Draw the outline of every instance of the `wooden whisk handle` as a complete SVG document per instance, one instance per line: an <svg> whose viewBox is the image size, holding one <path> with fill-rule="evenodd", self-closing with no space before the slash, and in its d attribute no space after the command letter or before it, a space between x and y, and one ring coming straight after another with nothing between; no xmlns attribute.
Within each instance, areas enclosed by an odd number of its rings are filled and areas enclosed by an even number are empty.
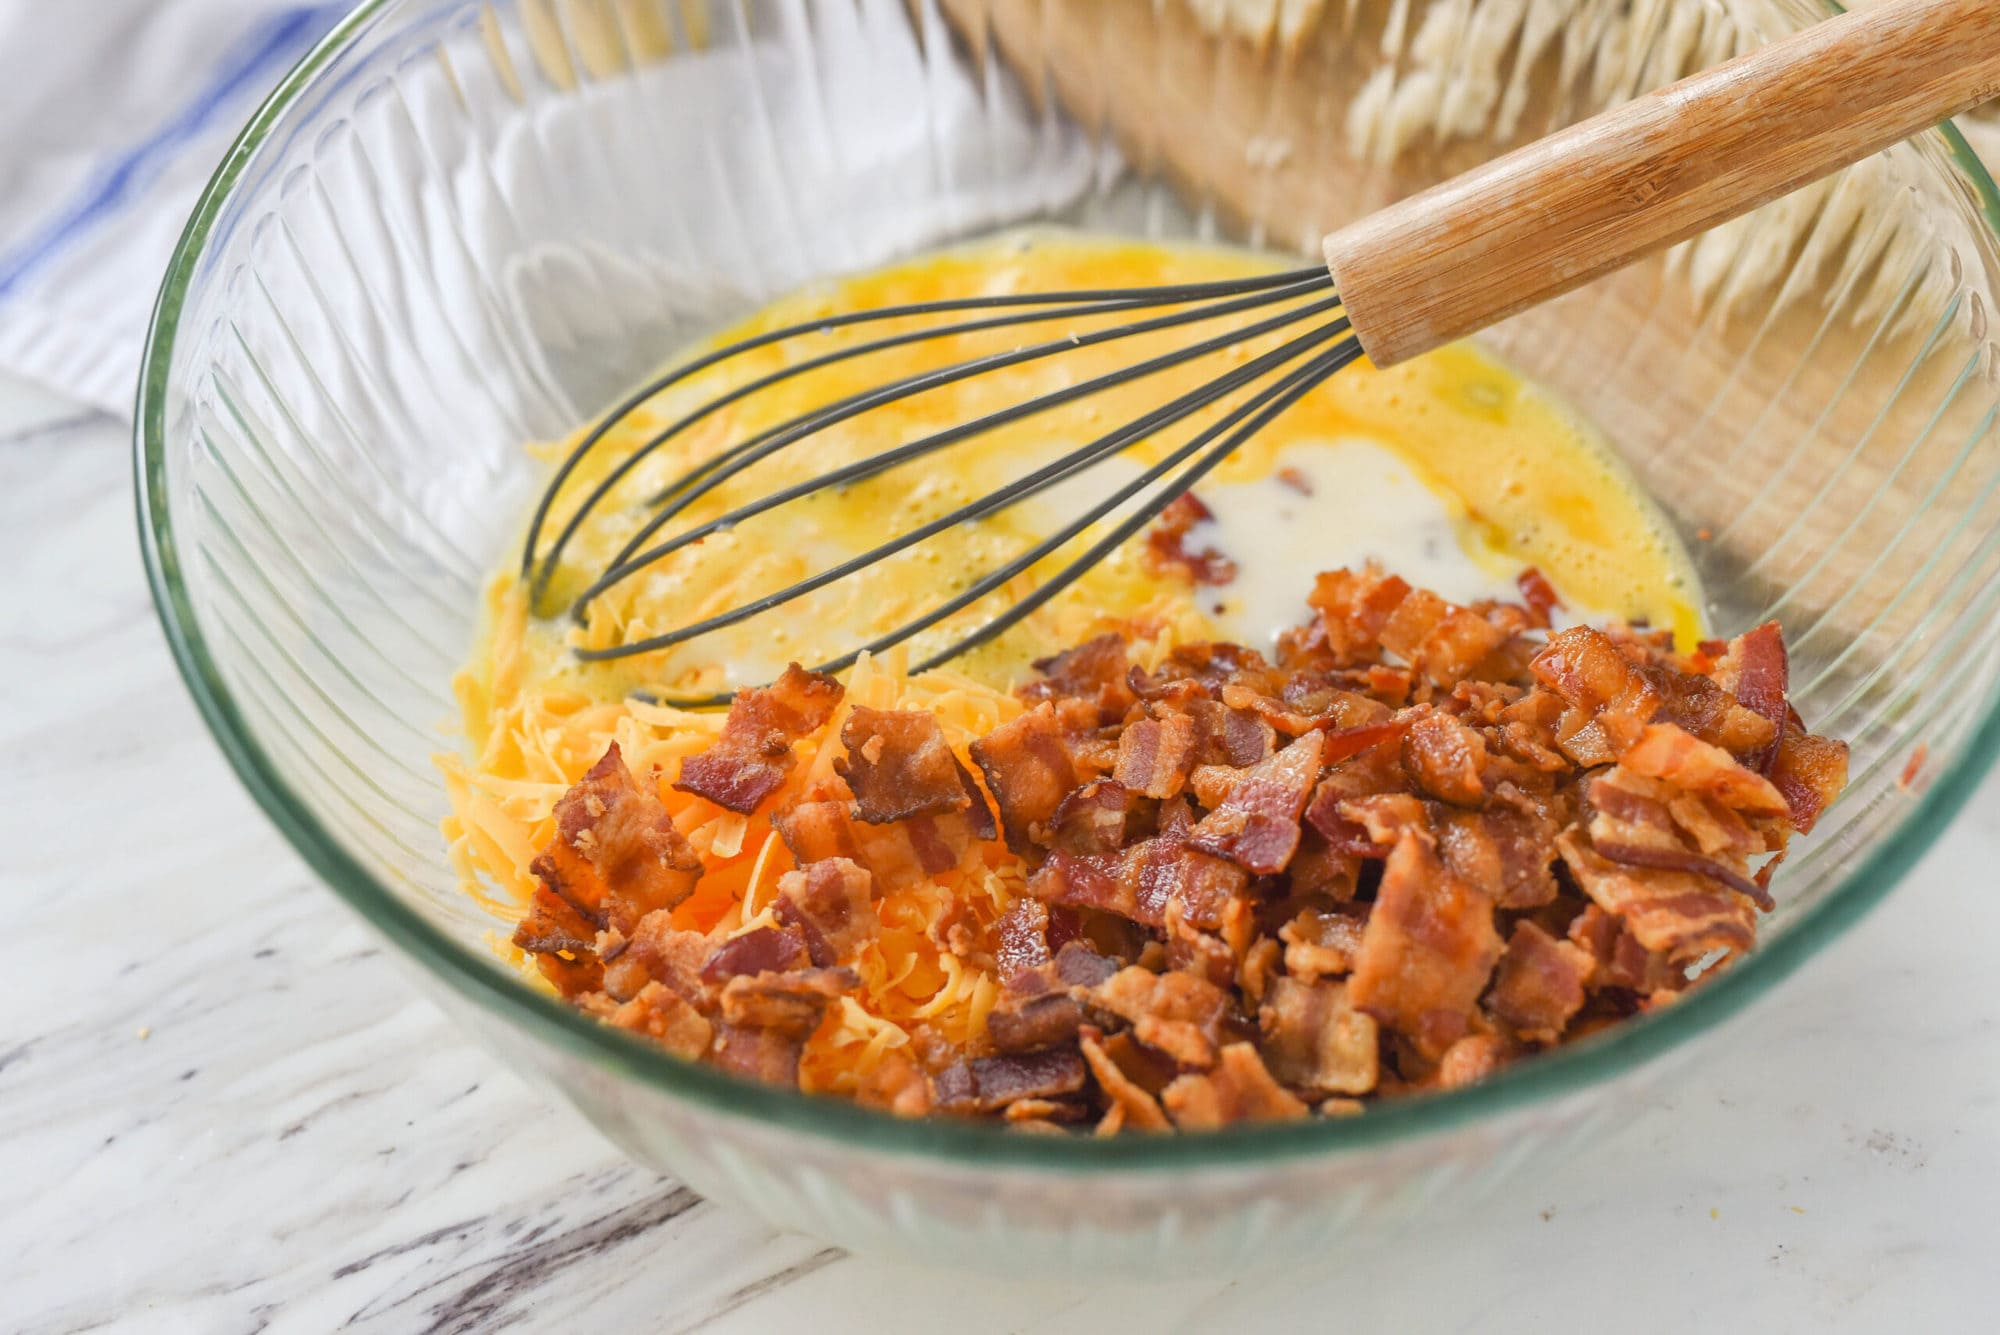
<svg viewBox="0 0 2000 1335"><path fill-rule="evenodd" d="M1890 0L1886 4L1836 18L1546 137L1334 232L1323 241L1327 261L1362 347L1378 365L1394 364L1452 341L1750 210L2000 94L2000 0Z"/></svg>

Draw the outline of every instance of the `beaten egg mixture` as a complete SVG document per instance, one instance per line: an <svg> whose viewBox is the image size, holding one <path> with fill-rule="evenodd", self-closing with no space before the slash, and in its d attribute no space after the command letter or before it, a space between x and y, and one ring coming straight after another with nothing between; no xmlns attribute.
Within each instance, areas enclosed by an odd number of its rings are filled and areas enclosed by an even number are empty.
<svg viewBox="0 0 2000 1335"><path fill-rule="evenodd" d="M651 512L646 499L725 446L848 395L953 362L1102 326L1099 318L918 342L809 373L712 414L652 453L577 528L539 601L511 567L493 580L486 629L457 685L469 750L440 759L454 808L444 827L465 886L511 922L537 884L529 866L552 835L555 803L616 741L633 773L676 773L680 759L714 742L722 716L644 700L767 681L793 659L812 667L912 618L1011 557L1215 419L1213 409L1010 511L947 532L803 601L674 649L601 663L581 663L570 650L629 643L744 602L945 513L1276 345L1271 335L1014 424L844 489L814 496L717 534L611 588L575 624L566 611ZM1195 488L1207 514L1182 543L1229 558L1235 578L1208 586L1152 557L1138 537L1009 632L938 671L911 677L904 668L1013 603L1087 543L1089 534L967 612L851 672L848 700L885 709L932 709L958 748L1020 713L1009 688L1032 660L1114 628L1134 637L1134 657L1203 638L1261 644L1302 619L1313 573L1372 560L1448 598L1517 597L1516 578L1536 568L1561 598L1560 619L1649 621L1690 645L1699 633L1697 587L1684 553L1622 467L1560 404L1473 347L1460 345L1385 372L1362 362L1338 373L1266 428ZM982 1032L997 984L938 944L940 919L963 911L988 924L1021 890L1021 867L1001 854L944 886L913 887L880 904L881 932L857 966L865 985L806 1052L804 1086L851 1092L873 1062L925 1025L957 1042ZM1191 283L1271 271L1269 259L1241 252L1035 231L907 262L787 297L718 337L718 344L835 313L974 294ZM690 508L667 532L845 463L1213 335L1224 326L1207 323L1084 348L927 392L837 425L741 474ZM737 815L660 782L661 798L707 867L696 893L673 911L677 927L725 931L768 919L774 881L793 864L765 814ZM659 394L608 432L557 494L537 550L543 553L589 489L662 427L733 387L831 349L916 327L897 321L814 334L738 358ZM787 794L830 780L836 749L805 745ZM536 448L554 466L584 435Z"/></svg>

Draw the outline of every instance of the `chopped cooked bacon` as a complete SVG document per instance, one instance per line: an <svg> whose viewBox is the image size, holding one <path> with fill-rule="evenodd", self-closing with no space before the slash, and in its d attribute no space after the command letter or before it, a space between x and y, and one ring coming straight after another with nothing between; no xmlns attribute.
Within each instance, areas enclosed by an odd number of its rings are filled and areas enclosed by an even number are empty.
<svg viewBox="0 0 2000 1335"><path fill-rule="evenodd" d="M1609 860L1631 866L1688 872L1722 883L1750 897L1768 911L1773 906L1766 890L1750 878L1739 860L1750 852L1749 829L1733 811L1702 795L1683 793L1620 764L1595 774L1586 787L1593 811L1587 830L1594 850ZM1678 802L1691 817L1706 817L1704 828L1713 835L1731 833L1722 819L1733 819L1744 841L1734 846L1740 864L1735 867L1685 843L1672 803Z"/></svg>
<svg viewBox="0 0 2000 1335"><path fill-rule="evenodd" d="M1052 957L1048 942L1049 908L1037 899L1023 897L1013 902L995 924L996 949L994 953L998 974L1003 983L1020 973L1048 963Z"/></svg>
<svg viewBox="0 0 2000 1335"><path fill-rule="evenodd" d="M1110 725L1122 721L1137 698L1130 682L1131 670L1124 638L1109 632L1061 654L1035 661L1033 667L1044 676L1019 688L1018 695L1029 701L1075 699L1096 705L1099 724Z"/></svg>
<svg viewBox="0 0 2000 1335"><path fill-rule="evenodd" d="M1202 978L1219 987L1230 987L1236 982L1237 964L1236 954L1222 937L1191 925L1178 901L1170 901L1166 910L1167 968Z"/></svg>
<svg viewBox="0 0 2000 1335"><path fill-rule="evenodd" d="M1383 627L1411 592L1411 586L1370 562L1359 572L1343 569L1318 575L1307 604L1320 614L1328 648L1341 666L1374 663L1381 651Z"/></svg>
<svg viewBox="0 0 2000 1335"><path fill-rule="evenodd" d="M658 982L648 982L638 993L609 1012L605 1017L611 1024L649 1038L669 1051L689 1060L699 1059L707 1052L714 1034L713 1025L680 994Z"/></svg>
<svg viewBox="0 0 2000 1335"><path fill-rule="evenodd" d="M1774 624L1682 656L1664 630L1545 630L1555 595L1534 571L1520 582L1525 603L1454 605L1370 567L1320 577L1311 624L1280 638L1275 662L1241 644L1178 644L1150 672L1131 663L1126 639L1109 634L1036 664L1043 675L1019 691L1029 710L972 743L975 778L931 712L853 708L812 781L770 801L800 739L826 750L840 687L797 670L738 701L714 746L683 765L682 786L743 812L766 810L796 869L777 863L771 916L731 935L677 928L700 875L704 864L668 818L651 776L634 779L614 746L563 800L515 940L562 995L587 1012L725 1070L792 1085L814 1034L813 1082L853 1049L851 1027L874 1015L866 1056L830 1081L859 1101L906 1117L947 1110L1049 1135L1094 1122L1097 1134L1359 1111L1365 1098L1463 1086L1516 1058L1674 1000L1702 966L1751 948L1771 872L1846 782L1846 747L1809 734L1790 706L1783 640ZM912 966L927 984L933 957L977 1010L972 1033L950 1030L893 998Z"/></svg>
<svg viewBox="0 0 2000 1335"><path fill-rule="evenodd" d="M511 938L513 946L530 953L565 953L578 957L594 953L598 928L571 904L545 887L537 887L531 899L528 913L518 925Z"/></svg>
<svg viewBox="0 0 2000 1335"><path fill-rule="evenodd" d="M1551 936L1532 921L1518 922L1496 967L1489 1006L1493 1014L1525 1041L1546 1044L1557 1042L1565 1027L1586 1001L1585 989L1597 962L1589 950Z"/></svg>
<svg viewBox="0 0 2000 1335"><path fill-rule="evenodd" d="M1220 804L1196 825L1189 838L1191 848L1228 859L1254 874L1274 874L1283 870L1299 844L1301 814L1318 778L1323 735L1313 731L1293 742L1282 751L1247 771Z"/></svg>
<svg viewBox="0 0 2000 1335"><path fill-rule="evenodd" d="M713 949L706 935L673 927L668 911L657 911L644 917L619 949L599 952L606 957L605 991L615 999L624 1000L639 992L647 981L659 981L699 1005L708 993L700 975Z"/></svg>
<svg viewBox="0 0 2000 1335"><path fill-rule="evenodd" d="M1067 741L1053 706L1046 702L972 743L971 752L999 806L1008 847L1022 856L1031 853L1046 833L1046 824L1079 779Z"/></svg>
<svg viewBox="0 0 2000 1335"><path fill-rule="evenodd" d="M1049 822L1049 841L1057 850L1086 855L1106 855L1116 853L1125 846L1128 820L1132 804L1131 797L1124 785L1115 780L1099 780L1076 787L1059 804Z"/></svg>
<svg viewBox="0 0 2000 1335"><path fill-rule="evenodd" d="M629 932L648 912L674 907L692 893L704 867L650 787L635 782L614 742L593 768L557 802L554 811L556 834L530 867L546 886L594 925Z"/></svg>
<svg viewBox="0 0 2000 1335"><path fill-rule="evenodd" d="M1491 899L1498 908L1531 909L1553 901L1557 894L1551 841L1559 825L1541 814L1497 805L1481 812L1457 810L1442 814L1435 824L1439 850L1448 869Z"/></svg>
<svg viewBox="0 0 2000 1335"><path fill-rule="evenodd" d="M1643 948L1662 952L1675 961L1688 961L1714 950L1748 951L1755 941L1755 905L1748 896L1694 873L1632 866L1614 862L1585 846L1573 833L1565 833L1556 840L1563 859L1582 891L1606 911L1621 919Z"/></svg>
<svg viewBox="0 0 2000 1335"><path fill-rule="evenodd" d="M1087 1030L1080 1037L1080 1051L1098 1085L1115 1109L1122 1110L1124 1125L1143 1130L1163 1131L1169 1129L1170 1123L1152 1093L1132 1079L1105 1048L1101 1031Z"/></svg>
<svg viewBox="0 0 2000 1335"><path fill-rule="evenodd" d="M1517 577L1516 586L1521 595L1523 604L1531 615L1533 626L1546 629L1551 624L1550 613L1563 607L1556 591L1539 569L1529 566Z"/></svg>
<svg viewBox="0 0 2000 1335"><path fill-rule="evenodd" d="M1847 743L1807 733L1793 724L1786 728L1771 769L1771 782L1784 798L1790 821L1800 835L1810 833L1820 816L1846 786L1849 756Z"/></svg>
<svg viewBox="0 0 2000 1335"><path fill-rule="evenodd" d="M1256 764L1273 754L1277 733L1270 724L1253 713L1228 707L1216 700L1199 699L1186 703L1185 712L1194 729L1192 763L1197 766L1218 765L1241 768Z"/></svg>
<svg viewBox="0 0 2000 1335"><path fill-rule="evenodd" d="M1744 758L1748 766L1767 776L1776 757L1777 741L1786 726L1789 710L1789 661L1780 626L1775 622L1767 622L1731 641L1716 668L1716 684L1736 697L1737 702L1771 723L1771 740Z"/></svg>
<svg viewBox="0 0 2000 1335"><path fill-rule="evenodd" d="M1567 940L1588 952L1596 963L1589 984L1594 989L1615 988L1647 995L1677 989L1687 982L1685 969L1675 965L1664 951L1648 951L1616 917L1593 903L1568 927Z"/></svg>
<svg viewBox="0 0 2000 1335"><path fill-rule="evenodd" d="M1213 1065L1232 1006L1227 992L1207 981L1182 972L1157 974L1138 966L1126 967L1091 991L1093 1005L1130 1023L1136 1039L1164 1053L1184 1067L1204 1068Z"/></svg>
<svg viewBox="0 0 2000 1335"><path fill-rule="evenodd" d="M1289 977L1275 980L1259 1011L1263 1057L1272 1074L1285 1085L1319 1094L1359 1095L1373 1091L1379 1078L1377 1021L1351 1005L1346 985L1336 982L1302 982Z"/></svg>
<svg viewBox="0 0 2000 1335"><path fill-rule="evenodd" d="M1449 689L1473 672L1481 662L1506 642L1507 634L1471 610L1450 603L1425 590L1413 590L1380 628L1381 647L1396 655L1437 688Z"/></svg>
<svg viewBox="0 0 2000 1335"><path fill-rule="evenodd" d="M934 1077L932 1093L935 1106L944 1111L958 1113L982 1113L998 1111L1020 1100L1045 1099L1082 1090L1088 1073L1082 1054L1074 1047L959 1061Z"/></svg>
<svg viewBox="0 0 2000 1335"><path fill-rule="evenodd" d="M1483 775L1490 763L1484 740L1479 733L1449 714L1427 710L1408 725L1402 740L1402 760L1417 788L1430 796L1459 806L1476 807L1484 804L1487 794Z"/></svg>
<svg viewBox="0 0 2000 1335"><path fill-rule="evenodd" d="M1181 1075L1162 1092L1161 1099L1174 1123L1182 1129L1214 1129L1234 1122L1296 1119L1308 1116L1307 1106L1277 1083L1252 1045L1246 1042L1224 1046L1212 1072Z"/></svg>
<svg viewBox="0 0 2000 1335"><path fill-rule="evenodd" d="M925 711L882 711L858 705L849 715L840 735L848 753L835 766L855 796L854 817L872 824L884 824L916 816L970 811L975 824L982 818L990 828L991 815L973 777L953 752L935 715Z"/></svg>
<svg viewBox="0 0 2000 1335"><path fill-rule="evenodd" d="M736 1025L724 1022L716 1025L709 1061L724 1070L761 1083L796 1087L804 1039L775 1029Z"/></svg>
<svg viewBox="0 0 2000 1335"><path fill-rule="evenodd" d="M1167 713L1157 718L1140 718L1126 725L1120 735L1114 776L1117 782L1136 795L1163 800L1176 796L1184 787L1194 756L1196 735L1194 721L1185 714Z"/></svg>
<svg viewBox="0 0 2000 1335"><path fill-rule="evenodd" d="M1732 809L1762 815L1785 814L1789 808L1785 797L1769 780L1742 765L1729 752L1696 737L1674 723L1648 724L1621 757L1620 764L1633 773L1669 782L1678 787L1706 793Z"/></svg>
<svg viewBox="0 0 2000 1335"><path fill-rule="evenodd" d="M1085 1017L1080 1001L1066 991L1026 996L1003 996L988 1015L987 1030L994 1047L1002 1053L1020 1053L1044 1048L1065 1042L1075 1037Z"/></svg>
<svg viewBox="0 0 2000 1335"><path fill-rule="evenodd" d="M865 1072L857 1083L856 1098L865 1105L880 1108L902 1117L912 1118L926 1116L932 1109L929 1083L920 1065L905 1053L893 1049L884 1055L872 1071Z"/></svg>
<svg viewBox="0 0 2000 1335"><path fill-rule="evenodd" d="M771 821L795 861L801 865L843 857L868 869L883 892L894 892L960 866L975 845L975 835L965 813L913 817L889 824L875 825L852 820L846 801L797 801L772 812Z"/></svg>
<svg viewBox="0 0 2000 1335"><path fill-rule="evenodd" d="M830 676L807 672L794 662L771 686L740 691L732 704L720 736L707 750L685 758L673 787L703 797L731 811L749 815L780 786L796 762L792 744L824 727L842 697L843 687Z"/></svg>
<svg viewBox="0 0 2000 1335"><path fill-rule="evenodd" d="M1504 1040L1494 1034L1471 1034L1453 1043L1439 1059L1436 1076L1439 1087L1446 1090L1464 1087L1489 1078L1507 1061L1511 1053Z"/></svg>
<svg viewBox="0 0 2000 1335"><path fill-rule="evenodd" d="M780 877L774 909L779 921L795 931L804 941L813 965L828 969L844 959L851 959L861 944L875 935L878 924L872 902L874 883L869 870L846 858L833 858L809 863Z"/></svg>
<svg viewBox="0 0 2000 1335"><path fill-rule="evenodd" d="M1197 552L1188 550L1186 539L1195 526L1213 518L1210 508L1190 492L1184 492L1167 505L1146 535L1146 553L1153 570L1181 567L1197 585L1226 585L1235 579L1238 568L1233 560L1213 547L1205 547Z"/></svg>
<svg viewBox="0 0 2000 1335"><path fill-rule="evenodd" d="M1284 968L1294 977L1309 980L1323 976L1339 976L1351 972L1360 949L1366 920L1362 915L1304 909L1281 928L1278 935L1284 946Z"/></svg>
<svg viewBox="0 0 2000 1335"><path fill-rule="evenodd" d="M802 1040L818 1028L826 1012L844 992L858 985L856 975L845 969L812 968L733 976L723 987L719 995L721 1018L731 1026L770 1029Z"/></svg>
<svg viewBox="0 0 2000 1335"><path fill-rule="evenodd" d="M1406 829L1390 853L1347 992L1353 1004L1409 1039L1423 1055L1435 1058L1468 1030L1470 1020L1502 948L1494 926L1492 901L1448 871L1424 834Z"/></svg>
<svg viewBox="0 0 2000 1335"><path fill-rule="evenodd" d="M734 936L715 949L703 965L700 974L701 982L719 988L736 976L801 969L811 962L805 941L796 930L764 926Z"/></svg>

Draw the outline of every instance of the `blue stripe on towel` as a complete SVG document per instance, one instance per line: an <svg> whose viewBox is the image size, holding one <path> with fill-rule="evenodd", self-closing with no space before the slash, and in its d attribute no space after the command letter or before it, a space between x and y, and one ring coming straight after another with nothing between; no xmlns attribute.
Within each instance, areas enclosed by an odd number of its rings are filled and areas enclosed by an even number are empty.
<svg viewBox="0 0 2000 1335"><path fill-rule="evenodd" d="M274 65L289 64L303 47L326 32L349 6L344 2L298 6L280 12L236 44L222 59L208 85L152 135L134 145L104 169L39 231L0 259L0 301L109 212L115 210L157 178L180 148L210 126L217 115L247 88L256 88Z"/></svg>

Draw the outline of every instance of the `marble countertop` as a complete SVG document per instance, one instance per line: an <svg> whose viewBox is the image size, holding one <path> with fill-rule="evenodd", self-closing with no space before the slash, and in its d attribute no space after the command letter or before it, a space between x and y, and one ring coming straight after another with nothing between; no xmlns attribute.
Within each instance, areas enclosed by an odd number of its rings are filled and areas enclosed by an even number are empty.
<svg viewBox="0 0 2000 1335"><path fill-rule="evenodd" d="M1722 1035L1707 1060L1615 1138L1503 1199L1451 1215L1390 1256L1271 1281L1080 1287L903 1271L772 1231L623 1161L580 1120L535 1094L417 997L388 947L315 880L241 793L188 702L157 629L135 550L126 429L15 385L0 384L0 524L7 536L6 618L0 624L0 847L9 950L0 971L0 1331L147 1331L789 1331L1096 1332L1128 1328L1397 1330L1688 1329L1855 1331L1989 1329L2000 1218L2000 1002L1991 956L2000 946L2000 780L1988 786L1890 903Z"/></svg>

